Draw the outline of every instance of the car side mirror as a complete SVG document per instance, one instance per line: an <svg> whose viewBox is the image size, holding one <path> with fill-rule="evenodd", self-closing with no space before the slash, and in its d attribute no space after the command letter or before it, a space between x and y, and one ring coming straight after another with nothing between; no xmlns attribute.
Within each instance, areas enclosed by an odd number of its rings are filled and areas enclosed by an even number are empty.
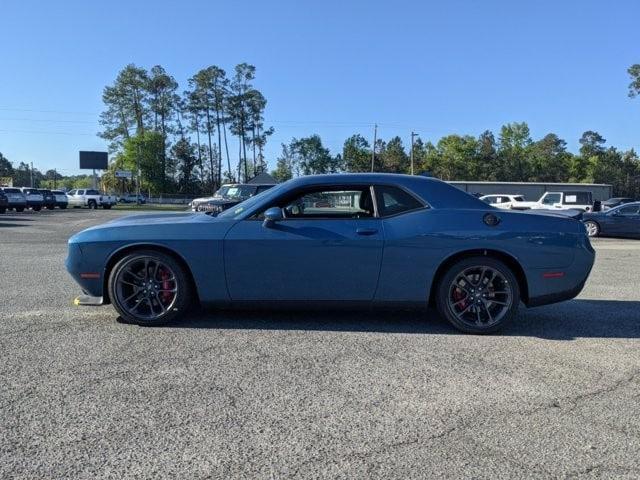
<svg viewBox="0 0 640 480"><path fill-rule="evenodd" d="M283 220L283 216L282 209L278 207L272 207L267 209L264 213L264 218L263 227L269 228L279 221Z"/></svg>

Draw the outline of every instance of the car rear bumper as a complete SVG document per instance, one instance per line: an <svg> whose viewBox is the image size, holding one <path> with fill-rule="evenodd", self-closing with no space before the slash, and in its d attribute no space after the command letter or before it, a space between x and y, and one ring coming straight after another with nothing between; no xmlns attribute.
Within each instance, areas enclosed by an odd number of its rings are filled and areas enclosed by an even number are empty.
<svg viewBox="0 0 640 480"><path fill-rule="evenodd" d="M529 276L529 296L526 306L532 307L550 304L568 300L576 297L583 289L589 276L595 260L595 252L591 246L588 237L584 235L580 247L576 249L573 262L568 268L552 269L535 269Z"/></svg>

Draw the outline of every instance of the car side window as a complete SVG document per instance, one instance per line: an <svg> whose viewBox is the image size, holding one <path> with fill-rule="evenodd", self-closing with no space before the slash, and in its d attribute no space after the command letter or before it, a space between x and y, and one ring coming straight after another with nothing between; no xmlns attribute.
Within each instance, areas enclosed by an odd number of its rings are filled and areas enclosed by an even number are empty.
<svg viewBox="0 0 640 480"><path fill-rule="evenodd" d="M399 188L391 186L376 186L375 188L378 212L381 217L386 217L425 207L424 204L407 192Z"/></svg>
<svg viewBox="0 0 640 480"><path fill-rule="evenodd" d="M633 216L638 214L638 209L640 208L636 205L631 205L633 206L628 206L622 207L617 210L617 214L619 215L628 216Z"/></svg>
<svg viewBox="0 0 640 480"><path fill-rule="evenodd" d="M543 204L548 205L552 205L561 201L561 194L547 194L544 198L542 202Z"/></svg>
<svg viewBox="0 0 640 480"><path fill-rule="evenodd" d="M370 188L367 186L359 188L344 188L330 189L326 187L306 191L292 200L287 201L282 210L285 218L300 219L342 219L369 218L374 216L374 207Z"/></svg>

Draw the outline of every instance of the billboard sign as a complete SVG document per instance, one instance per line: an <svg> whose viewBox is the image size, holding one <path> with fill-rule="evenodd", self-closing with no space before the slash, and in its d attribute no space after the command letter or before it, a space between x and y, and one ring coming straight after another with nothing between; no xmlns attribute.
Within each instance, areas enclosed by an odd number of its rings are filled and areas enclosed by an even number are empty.
<svg viewBox="0 0 640 480"><path fill-rule="evenodd" d="M79 153L80 169L105 170L108 168L108 152L80 151Z"/></svg>
<svg viewBox="0 0 640 480"><path fill-rule="evenodd" d="M11 177L0 177L0 187L13 187L13 178Z"/></svg>
<svg viewBox="0 0 640 480"><path fill-rule="evenodd" d="M132 177L132 171L120 170L116 170L114 174L115 178L120 178L131 179Z"/></svg>

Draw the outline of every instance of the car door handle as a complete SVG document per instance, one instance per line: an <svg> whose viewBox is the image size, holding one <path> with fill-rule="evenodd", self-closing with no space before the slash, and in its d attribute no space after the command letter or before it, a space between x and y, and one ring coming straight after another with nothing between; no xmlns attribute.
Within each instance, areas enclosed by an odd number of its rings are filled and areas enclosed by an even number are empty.
<svg viewBox="0 0 640 480"><path fill-rule="evenodd" d="M356 234L364 236L369 236L378 233L378 230L373 228L359 228L356 230Z"/></svg>

